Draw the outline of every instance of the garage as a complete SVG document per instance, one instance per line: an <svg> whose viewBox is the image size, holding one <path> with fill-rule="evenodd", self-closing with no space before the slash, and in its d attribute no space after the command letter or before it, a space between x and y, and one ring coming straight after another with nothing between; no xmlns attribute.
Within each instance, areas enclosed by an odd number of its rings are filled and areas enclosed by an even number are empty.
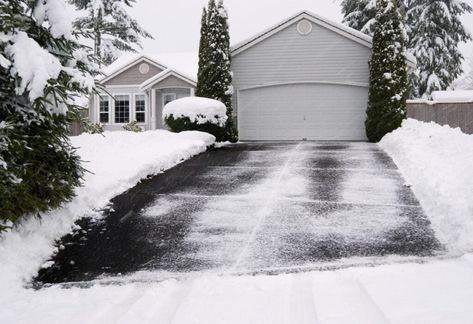
<svg viewBox="0 0 473 324"><path fill-rule="evenodd" d="M238 128L241 140L338 140L361 141L366 140L364 125L368 88L360 86L326 83L297 83L265 86L239 90Z"/></svg>

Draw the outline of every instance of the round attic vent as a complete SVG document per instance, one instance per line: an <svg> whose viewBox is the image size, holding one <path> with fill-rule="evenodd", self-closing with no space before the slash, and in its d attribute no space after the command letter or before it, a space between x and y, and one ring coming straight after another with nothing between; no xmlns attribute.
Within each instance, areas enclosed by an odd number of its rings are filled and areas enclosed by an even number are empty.
<svg viewBox="0 0 473 324"><path fill-rule="evenodd" d="M312 24L310 21L303 19L305 20L301 20L297 25L297 29L300 35L309 35L312 30Z"/></svg>
<svg viewBox="0 0 473 324"><path fill-rule="evenodd" d="M142 74L147 74L149 72L150 68L148 64L146 63L142 63L139 67L139 72Z"/></svg>

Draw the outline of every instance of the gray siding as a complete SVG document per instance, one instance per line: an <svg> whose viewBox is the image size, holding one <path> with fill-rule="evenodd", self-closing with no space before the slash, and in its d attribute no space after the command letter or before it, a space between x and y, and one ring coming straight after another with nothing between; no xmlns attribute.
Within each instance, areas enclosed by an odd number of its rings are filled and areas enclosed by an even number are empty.
<svg viewBox="0 0 473 324"><path fill-rule="evenodd" d="M140 73L139 68L140 64L144 61L140 61L129 68L113 78L103 84L108 85L138 85L163 71L163 70L149 63L147 64L150 66L149 73L145 74Z"/></svg>
<svg viewBox="0 0 473 324"><path fill-rule="evenodd" d="M171 75L157 84L152 87L154 89L167 88L171 88L175 87L177 88L181 87L186 88L194 88L194 86L187 82L172 75Z"/></svg>
<svg viewBox="0 0 473 324"><path fill-rule="evenodd" d="M368 63L371 52L369 48L332 31L313 23L313 28L311 34L304 36L300 35L297 30L297 21L295 23L248 49L232 57L232 70L234 74L233 84L235 89L234 103L238 100L236 91L242 88L271 83L287 83L297 81L324 81L369 84L369 74Z"/></svg>

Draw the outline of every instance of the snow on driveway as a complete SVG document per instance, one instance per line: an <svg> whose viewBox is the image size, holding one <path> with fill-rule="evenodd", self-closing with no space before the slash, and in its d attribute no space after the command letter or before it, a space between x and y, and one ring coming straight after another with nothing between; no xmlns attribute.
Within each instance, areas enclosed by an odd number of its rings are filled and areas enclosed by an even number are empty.
<svg viewBox="0 0 473 324"><path fill-rule="evenodd" d="M41 270L38 281L50 283L105 279L141 271L142 278L164 279L175 274L202 271L236 273L295 270L331 261L355 257L370 257L390 255L426 256L436 253L440 247L418 202L404 182L392 160L374 144L362 143L263 143L234 145L215 151L206 153L144 183L115 199L103 222L82 222L76 232L65 238L52 266Z"/></svg>

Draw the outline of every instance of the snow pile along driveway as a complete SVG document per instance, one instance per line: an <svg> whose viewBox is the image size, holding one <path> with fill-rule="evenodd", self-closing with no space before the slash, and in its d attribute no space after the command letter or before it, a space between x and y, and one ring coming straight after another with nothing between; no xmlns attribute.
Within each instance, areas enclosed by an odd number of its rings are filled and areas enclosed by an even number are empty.
<svg viewBox="0 0 473 324"><path fill-rule="evenodd" d="M125 132L106 132L104 136L85 134L72 138L73 145L78 148L78 153L84 162L84 167L91 172L85 175L84 186L76 190L77 197L62 208L43 215L41 220L35 219L29 220L13 231L5 234L0 239L0 291L14 290L19 288L37 272L39 266L54 252L54 241L70 231L74 221L83 216L93 214L95 209L103 208L111 198L134 186L142 179L161 172L172 167L180 162L204 151L216 141L214 136L200 132L183 132L177 134L162 130L139 133Z"/></svg>
<svg viewBox="0 0 473 324"><path fill-rule="evenodd" d="M384 137L380 145L393 159L409 183L421 203L432 223L438 237L450 250L462 252L473 250L473 135L464 134L460 130L432 123L423 123L409 118L403 124L401 128Z"/></svg>

